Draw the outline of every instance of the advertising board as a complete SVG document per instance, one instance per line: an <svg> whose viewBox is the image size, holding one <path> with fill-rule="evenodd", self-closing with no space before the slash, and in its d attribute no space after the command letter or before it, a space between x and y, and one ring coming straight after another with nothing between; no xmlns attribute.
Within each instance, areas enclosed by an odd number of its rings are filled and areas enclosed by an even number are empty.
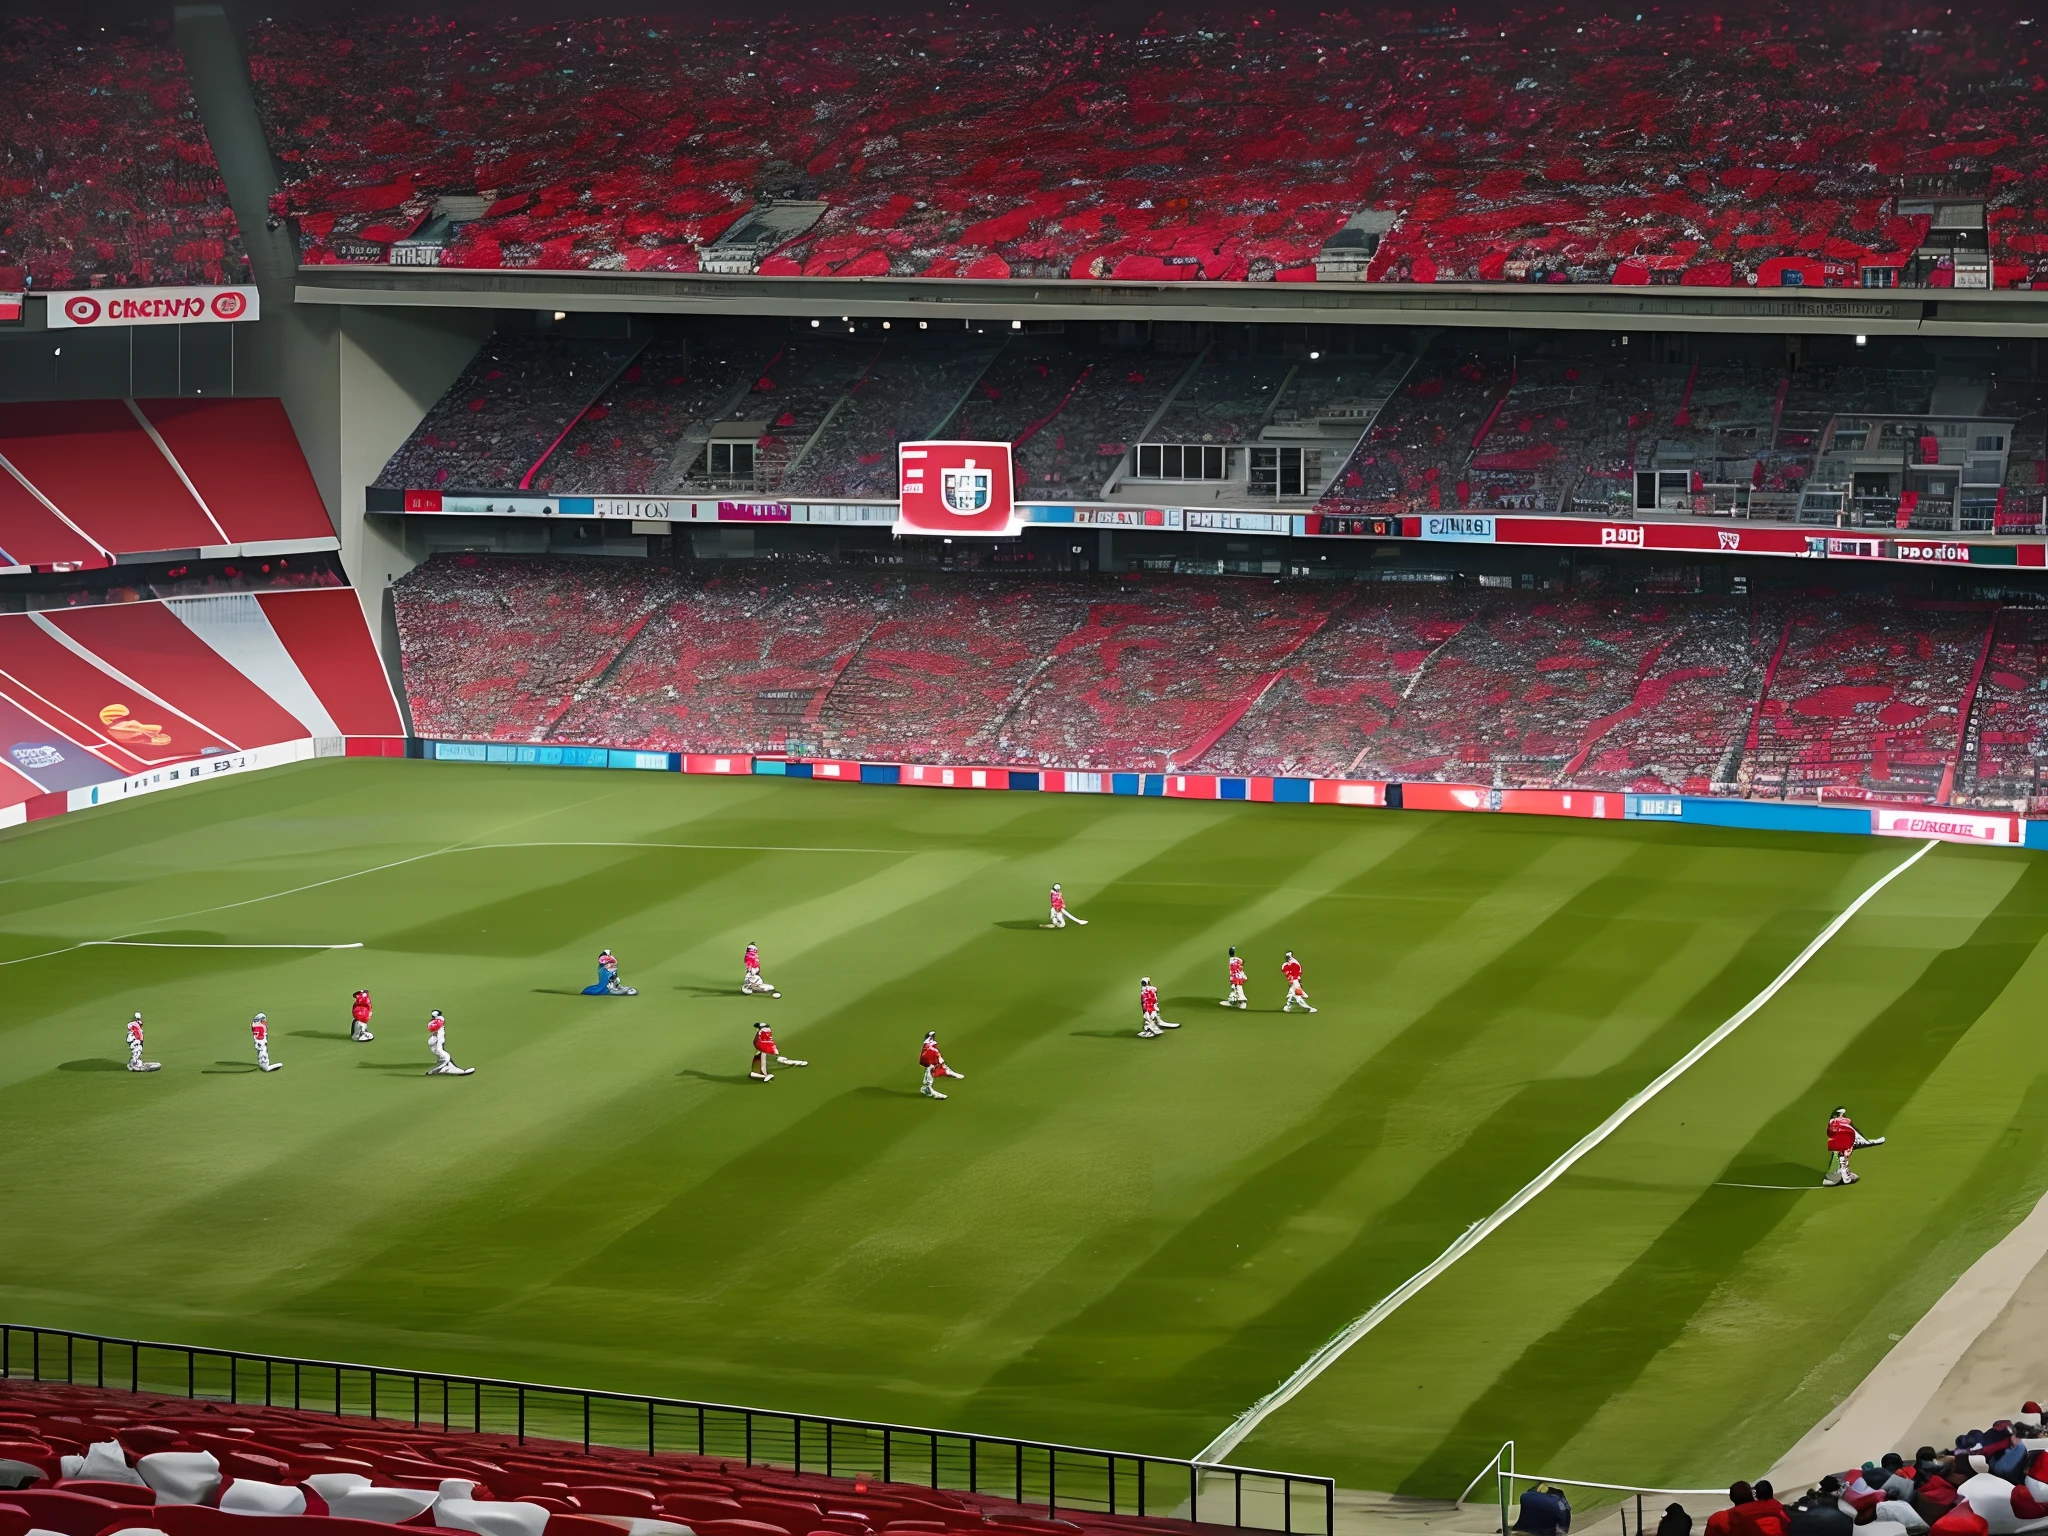
<svg viewBox="0 0 2048 1536"><path fill-rule="evenodd" d="M160 287L47 293L46 324L52 329L252 321L261 317L258 290L252 285L224 287Z"/></svg>

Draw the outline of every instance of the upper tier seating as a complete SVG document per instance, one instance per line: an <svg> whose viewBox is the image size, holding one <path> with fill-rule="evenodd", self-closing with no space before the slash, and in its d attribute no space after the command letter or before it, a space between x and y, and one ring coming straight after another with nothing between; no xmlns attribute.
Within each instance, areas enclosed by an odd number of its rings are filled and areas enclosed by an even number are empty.
<svg viewBox="0 0 2048 1536"><path fill-rule="evenodd" d="M45 16L0 19L0 291L164 284L246 283L250 277L241 237L186 78L183 62L165 24L75 25Z"/></svg>
<svg viewBox="0 0 2048 1536"><path fill-rule="evenodd" d="M0 453L16 473L0 473L0 563L25 566L106 567L119 556L184 551L263 553L303 549L312 541L334 548L334 531L291 426L278 400L261 398L105 400L0 404Z"/></svg>
<svg viewBox="0 0 2048 1536"><path fill-rule="evenodd" d="M68 1536L124 1529L173 1536L243 1536L257 1516L274 1536L387 1536L395 1525L495 1536L915 1536L1189 1536L1226 1529L1167 1518L1108 1514L1062 1504L1053 1512L992 1495L900 1480L821 1475L755 1459L621 1449L524 1435L439 1429L402 1420L11 1381L0 1383L0 1470L16 1488L0 1487L0 1530L41 1529ZM895 1463L903 1475L916 1476L915 1457Z"/></svg>
<svg viewBox="0 0 2048 1536"><path fill-rule="evenodd" d="M763 274L1153 281L1318 280L1317 253L1356 214L1376 226L1349 266L1326 257L1321 280L1650 283L1720 286L1956 285L1957 265L1899 189L1950 184L1988 201L1992 284L2030 283L2048 264L2048 218L2030 189L2043 159L2032 34L2003 9L1916 7L1884 18L1778 2L1737 18L1683 10L1584 18L1530 8L1484 22L1360 31L1334 22L1166 33L846 18L825 33L796 22L653 23L619 18L509 28L481 11L474 21L374 16L260 24L251 38L251 68L308 262L383 261L397 239L427 237L448 265L683 272L764 196L823 205L817 220L764 253Z"/></svg>

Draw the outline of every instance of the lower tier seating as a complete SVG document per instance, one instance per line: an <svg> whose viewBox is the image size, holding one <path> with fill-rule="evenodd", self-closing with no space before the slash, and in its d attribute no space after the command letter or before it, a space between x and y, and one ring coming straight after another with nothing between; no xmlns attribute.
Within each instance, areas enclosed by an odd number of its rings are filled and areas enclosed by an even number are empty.
<svg viewBox="0 0 2048 1536"><path fill-rule="evenodd" d="M1987 658L1991 608L1818 593L1752 597L1521 593L1447 584L1280 582L1158 575L1047 577L714 563L674 570L637 561L464 555L432 560L396 585L406 679L419 734L470 740L579 742L687 752L772 752L885 761L1426 780L1506 786L1933 800L1952 787L1968 797L2031 795L2048 629L2033 612L2006 612ZM1969 759L1958 764L1962 714L1976 698Z"/></svg>

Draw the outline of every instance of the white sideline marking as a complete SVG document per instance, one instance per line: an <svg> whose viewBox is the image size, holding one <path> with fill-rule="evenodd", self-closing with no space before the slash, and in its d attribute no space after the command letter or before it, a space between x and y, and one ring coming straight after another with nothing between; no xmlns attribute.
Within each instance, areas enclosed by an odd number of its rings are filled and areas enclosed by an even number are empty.
<svg viewBox="0 0 2048 1536"><path fill-rule="evenodd" d="M1489 1215L1469 1227L1438 1256L1326 1342L1277 1387L1249 1407L1192 1459L1199 1463L1214 1463L1229 1455L1266 1417L1293 1399L1359 1341L1541 1193L1764 1006L1874 897L1938 845L1932 838L1861 893L1817 935L1765 988L1616 1110Z"/></svg>
<svg viewBox="0 0 2048 1536"><path fill-rule="evenodd" d="M364 947L361 941L335 944L283 943L177 942L136 940L90 940L80 942L55 950L0 961L0 967L68 954L87 947L137 947L160 948L336 951Z"/></svg>
<svg viewBox="0 0 2048 1536"><path fill-rule="evenodd" d="M1716 1181L1715 1187L1724 1187L1798 1192L1823 1187L1819 1184L1795 1186L1790 1186L1724 1181Z"/></svg>

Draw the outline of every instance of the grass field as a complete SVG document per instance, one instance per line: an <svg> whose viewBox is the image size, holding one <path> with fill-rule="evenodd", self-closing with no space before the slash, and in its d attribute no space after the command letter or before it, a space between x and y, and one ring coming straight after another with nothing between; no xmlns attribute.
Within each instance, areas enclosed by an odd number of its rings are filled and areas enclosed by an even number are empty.
<svg viewBox="0 0 2048 1536"><path fill-rule="evenodd" d="M89 948L0 967L0 1310L12 1321L833 1412L1187 1455L1744 1003L1911 844L1604 823L351 761L318 762L67 818L0 838L0 961L123 935L199 943L364 943L360 951ZM1269 1421L1236 1454L1360 1487L1454 1494L1510 1434L1526 1467L1584 1477L1708 1484L1755 1473L1817 1419L2048 1185L2041 1023L2048 863L2019 852L1939 848L1891 885L1760 1014ZM1837 1101L1892 1144L1861 1155L1858 1188L1819 1191L1822 1122ZM944 1105L916 1097L916 1047L931 1026L967 1078ZM808 1068L748 1083L749 1024L765 1015ZM429 1007L445 1008L465 1080L423 1077ZM1278 1014L1281 949L1302 955L1317 1017ZM1159 979L1177 1034L1135 1037L1138 974ZM1250 957L1253 1011L1219 1010L1226 943ZM157 1075L120 1072L122 1024L144 1008ZM739 997L738 957L757 938L782 1002ZM608 943L638 999L578 997ZM375 991L377 1042L348 1044L345 1007L355 984ZM283 1072L256 1074L246 1023L266 1009ZM1052 878L1093 926L1040 929Z"/></svg>

